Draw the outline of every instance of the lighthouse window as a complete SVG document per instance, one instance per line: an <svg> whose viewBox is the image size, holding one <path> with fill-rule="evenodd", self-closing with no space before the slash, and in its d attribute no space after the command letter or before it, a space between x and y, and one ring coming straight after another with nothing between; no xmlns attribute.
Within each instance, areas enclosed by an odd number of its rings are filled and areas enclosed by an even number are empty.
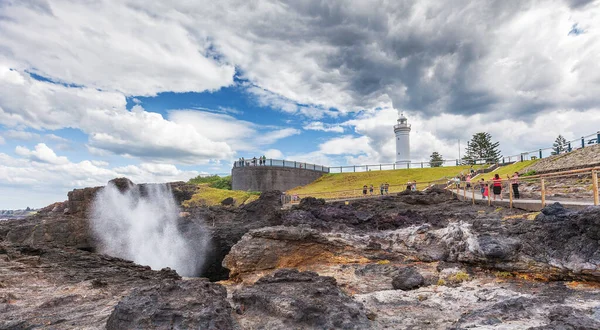
<svg viewBox="0 0 600 330"><path fill-rule="evenodd" d="M396 139L399 140L399 138Z"/></svg>

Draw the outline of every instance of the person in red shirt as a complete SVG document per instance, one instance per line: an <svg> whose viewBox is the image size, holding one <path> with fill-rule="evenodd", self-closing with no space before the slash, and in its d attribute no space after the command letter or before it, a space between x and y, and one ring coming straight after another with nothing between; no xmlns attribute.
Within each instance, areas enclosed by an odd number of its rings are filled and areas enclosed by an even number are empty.
<svg viewBox="0 0 600 330"><path fill-rule="evenodd" d="M498 195L500 196L500 200L503 200L502 193L501 195L502 189L502 180L497 173L494 177L492 180L493 184L493 192L494 196L493 200L495 201L496 200L496 196Z"/></svg>

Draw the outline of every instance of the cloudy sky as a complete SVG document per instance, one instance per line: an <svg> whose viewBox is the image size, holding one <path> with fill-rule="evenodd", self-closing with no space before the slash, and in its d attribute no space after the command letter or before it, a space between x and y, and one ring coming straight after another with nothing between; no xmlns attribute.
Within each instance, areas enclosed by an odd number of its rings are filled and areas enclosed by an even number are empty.
<svg viewBox="0 0 600 330"><path fill-rule="evenodd" d="M201 173L228 173L235 158L262 155L327 165L393 163L395 151L393 127L399 111L404 111L412 125L411 158L419 162L436 150L449 160L458 156L458 139L465 143L474 132L489 131L505 156L549 146L559 133L571 140L600 130L600 1L578 0L419 1L331 0L256 1L242 0L196 1L102 0L0 0L0 208L40 207L66 198L66 192L77 187L102 185L112 178L125 175L135 182L160 182L186 180Z"/></svg>

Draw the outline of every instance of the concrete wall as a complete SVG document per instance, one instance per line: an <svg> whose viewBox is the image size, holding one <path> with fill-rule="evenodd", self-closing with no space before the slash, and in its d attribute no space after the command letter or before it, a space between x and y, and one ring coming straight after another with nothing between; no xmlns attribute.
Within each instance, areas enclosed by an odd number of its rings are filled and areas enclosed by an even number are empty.
<svg viewBox="0 0 600 330"><path fill-rule="evenodd" d="M232 189L236 190L251 191L258 191L262 192L272 190L276 190L285 191L300 186L306 185L314 181L326 173L305 169L281 167L261 166L247 166L245 167L234 167L232 170Z"/></svg>

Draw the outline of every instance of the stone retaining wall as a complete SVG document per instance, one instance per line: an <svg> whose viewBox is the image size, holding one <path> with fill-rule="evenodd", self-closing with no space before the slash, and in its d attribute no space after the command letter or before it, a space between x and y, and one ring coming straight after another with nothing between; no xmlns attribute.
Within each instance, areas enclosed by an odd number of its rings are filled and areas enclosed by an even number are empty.
<svg viewBox="0 0 600 330"><path fill-rule="evenodd" d="M262 166L248 166L246 167L234 167L232 170L232 190L255 191L263 192L273 190L285 191L296 187L306 185L314 181L326 173L307 169L282 167Z"/></svg>

